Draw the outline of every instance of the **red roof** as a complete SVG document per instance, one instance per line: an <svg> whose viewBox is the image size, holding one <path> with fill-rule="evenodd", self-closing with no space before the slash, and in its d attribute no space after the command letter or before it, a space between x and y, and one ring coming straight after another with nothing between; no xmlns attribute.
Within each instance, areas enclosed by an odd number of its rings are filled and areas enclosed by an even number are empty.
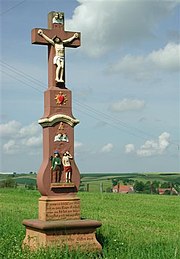
<svg viewBox="0 0 180 259"><path fill-rule="evenodd" d="M159 188L158 190L159 194L163 194L167 191L171 191L173 193L178 194L178 193L174 188L170 189L172 188Z"/></svg>
<svg viewBox="0 0 180 259"><path fill-rule="evenodd" d="M113 191L117 192L124 193L134 192L134 190L133 186L127 185L121 185L119 184L113 187Z"/></svg>

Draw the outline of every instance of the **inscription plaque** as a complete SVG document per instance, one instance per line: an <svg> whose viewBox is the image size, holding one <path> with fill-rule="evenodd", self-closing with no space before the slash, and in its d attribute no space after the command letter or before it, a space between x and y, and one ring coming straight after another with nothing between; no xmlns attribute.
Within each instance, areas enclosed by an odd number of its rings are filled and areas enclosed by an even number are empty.
<svg viewBox="0 0 180 259"><path fill-rule="evenodd" d="M39 219L41 220L48 221L53 220L51 221L62 220L68 220L72 219L73 220L80 219L80 201L79 199L73 200L59 200L55 199L57 200L43 201L39 201Z"/></svg>

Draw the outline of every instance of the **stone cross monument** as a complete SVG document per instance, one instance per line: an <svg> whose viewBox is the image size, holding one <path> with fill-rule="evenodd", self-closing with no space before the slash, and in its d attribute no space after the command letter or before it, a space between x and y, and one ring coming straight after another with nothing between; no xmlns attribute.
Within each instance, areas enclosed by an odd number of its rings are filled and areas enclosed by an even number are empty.
<svg viewBox="0 0 180 259"><path fill-rule="evenodd" d="M23 242L23 247L28 246L31 250L36 249L42 246L61 246L68 245L74 249L89 250L101 250L101 246L97 241L95 235L96 228L102 226L99 221L84 219L82 220L80 216L80 200L77 196L77 192L80 184L80 174L75 162L74 155L74 127L80 122L72 115L72 98L71 91L66 87L65 78L65 47L71 47L75 48L80 46L80 32L70 32L64 30L64 13L60 12L50 12L48 15L48 29L36 28L32 30L32 44L48 45L48 88L44 94L44 116L38 120L43 129L43 160L37 176L37 182L38 188L42 196L39 200L39 218L34 220L24 220L23 223L26 228L26 236Z"/></svg>

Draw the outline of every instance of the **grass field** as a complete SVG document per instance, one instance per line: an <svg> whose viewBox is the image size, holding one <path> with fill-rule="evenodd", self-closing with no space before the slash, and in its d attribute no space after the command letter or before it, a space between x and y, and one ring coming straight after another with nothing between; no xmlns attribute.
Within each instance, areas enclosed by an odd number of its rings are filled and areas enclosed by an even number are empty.
<svg viewBox="0 0 180 259"><path fill-rule="evenodd" d="M38 216L38 199L40 196L38 191L19 188L20 189L0 189L0 257L5 259L10 258L14 259L19 258L29 259L34 258L38 259L61 258L65 259L86 258L127 259L180 259L180 196L174 196L144 195L137 194L129 195L124 195L109 193L77 193L81 200L81 216L86 218L95 219L102 221L102 226L97 232L97 237L103 247L102 254L86 254L78 252L70 252L66 249L62 251L56 249L42 250L32 253L29 251L21 251L21 244L25 234L25 228L22 224L22 219L36 219Z"/></svg>

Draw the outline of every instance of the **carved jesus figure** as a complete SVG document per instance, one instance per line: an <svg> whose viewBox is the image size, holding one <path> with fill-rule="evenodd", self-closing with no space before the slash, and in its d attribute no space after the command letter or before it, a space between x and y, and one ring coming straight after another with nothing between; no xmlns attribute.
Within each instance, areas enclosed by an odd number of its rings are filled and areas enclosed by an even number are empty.
<svg viewBox="0 0 180 259"><path fill-rule="evenodd" d="M38 34L55 47L55 56L53 62L56 66L56 76L55 80L58 82L64 82L63 78L64 68L65 49L65 48L64 44L69 43L75 39L79 38L79 37L78 33L76 33L71 37L65 40L61 40L60 38L56 36L52 38L52 39L48 37L48 36L43 33L43 30L39 29L41 30L38 30Z"/></svg>
<svg viewBox="0 0 180 259"><path fill-rule="evenodd" d="M72 182L72 169L70 160L74 158L72 156L67 150L63 155L62 162L64 169L64 170L66 174L66 183L68 183Z"/></svg>

